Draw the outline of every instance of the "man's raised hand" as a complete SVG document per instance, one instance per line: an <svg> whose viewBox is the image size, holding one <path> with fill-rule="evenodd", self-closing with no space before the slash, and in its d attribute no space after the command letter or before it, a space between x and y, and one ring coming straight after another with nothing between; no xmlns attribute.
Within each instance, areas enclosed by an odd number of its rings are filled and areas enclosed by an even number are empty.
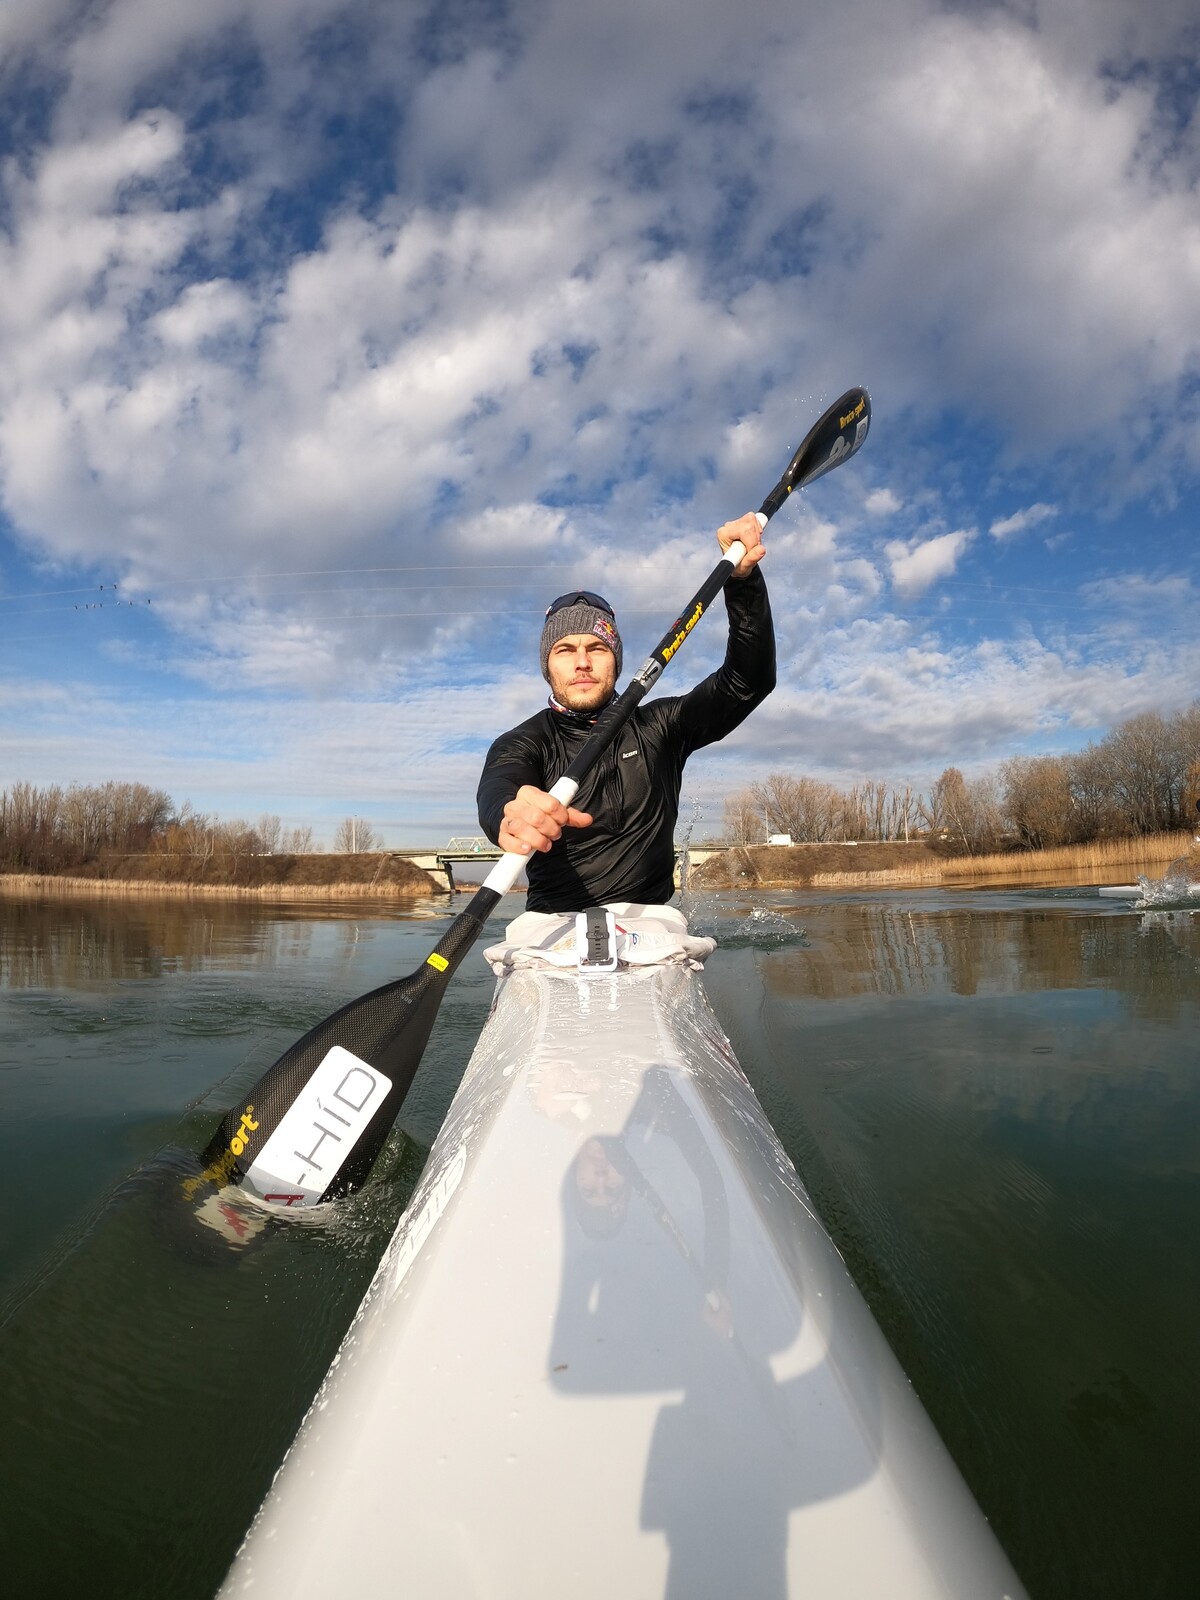
<svg viewBox="0 0 1200 1600"><path fill-rule="evenodd" d="M753 568L767 554L762 539L762 529L757 513L748 513L738 519L725 524L716 532L720 548L724 553L737 540L746 547L746 555L733 572L732 580L740 580L749 575Z"/></svg>

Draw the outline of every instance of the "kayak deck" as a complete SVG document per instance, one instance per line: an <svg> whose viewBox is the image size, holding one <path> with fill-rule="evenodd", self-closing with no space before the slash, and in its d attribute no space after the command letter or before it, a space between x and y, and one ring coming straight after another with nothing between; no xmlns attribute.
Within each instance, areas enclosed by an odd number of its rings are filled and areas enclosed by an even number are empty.
<svg viewBox="0 0 1200 1600"><path fill-rule="evenodd" d="M342 1347L221 1592L300 1600L333 1594L505 1600L776 1597L1020 1597L1024 1592L867 1310L743 1075L692 971L657 966L585 979L556 970L519 969L506 978L417 1190Z"/></svg>

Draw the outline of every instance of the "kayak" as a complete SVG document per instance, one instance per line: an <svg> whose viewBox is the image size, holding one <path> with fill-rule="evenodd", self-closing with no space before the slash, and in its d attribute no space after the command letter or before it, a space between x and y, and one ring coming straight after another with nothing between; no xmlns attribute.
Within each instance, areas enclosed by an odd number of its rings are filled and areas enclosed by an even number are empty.
<svg viewBox="0 0 1200 1600"><path fill-rule="evenodd" d="M228 1575L220 1595L295 1600L342 1595L438 1600L597 1600L915 1597L1024 1597L1022 1586L854 1285L708 1005L698 967L711 941L663 941L659 922L618 916L607 948L573 931L500 947L495 1003L416 1190L330 1370Z"/></svg>

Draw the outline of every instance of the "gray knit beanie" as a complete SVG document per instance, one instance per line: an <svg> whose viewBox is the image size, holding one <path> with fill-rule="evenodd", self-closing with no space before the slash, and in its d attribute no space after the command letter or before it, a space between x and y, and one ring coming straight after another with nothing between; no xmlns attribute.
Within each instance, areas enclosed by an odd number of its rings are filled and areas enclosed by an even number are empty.
<svg viewBox="0 0 1200 1600"><path fill-rule="evenodd" d="M621 675L623 656L622 642L612 613L587 602L580 596L577 603L550 610L547 614L540 641L540 663L543 676L549 681L548 662L551 649L560 639L572 635L593 634L611 649L615 657L616 677Z"/></svg>

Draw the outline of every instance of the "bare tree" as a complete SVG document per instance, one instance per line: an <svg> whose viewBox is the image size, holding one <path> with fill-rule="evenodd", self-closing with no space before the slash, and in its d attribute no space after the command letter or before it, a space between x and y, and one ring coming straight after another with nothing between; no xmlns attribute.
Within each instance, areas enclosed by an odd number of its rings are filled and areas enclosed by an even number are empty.
<svg viewBox="0 0 1200 1600"><path fill-rule="evenodd" d="M295 827L284 832L281 837L279 848L282 853L291 854L304 854L315 853L317 848L314 844L312 827L307 825Z"/></svg>
<svg viewBox="0 0 1200 1600"><path fill-rule="evenodd" d="M1113 797L1123 816L1127 829L1137 835L1169 829L1179 816L1176 798L1181 787L1183 774L1166 722L1158 713L1145 713L1127 720L1111 732L1100 744L1104 754Z"/></svg>
<svg viewBox="0 0 1200 1600"><path fill-rule="evenodd" d="M383 848L383 838L364 818L347 817L339 824L335 834L334 850L343 853L358 853L378 850Z"/></svg>
<svg viewBox="0 0 1200 1600"><path fill-rule="evenodd" d="M724 805L724 836L729 843L743 846L764 843L766 836L766 823L762 809L758 807L753 791L741 790L726 799Z"/></svg>
<svg viewBox="0 0 1200 1600"><path fill-rule="evenodd" d="M885 839L909 841L911 833L918 826L920 818L921 797L913 793L911 786L906 785L903 792L893 788L888 803Z"/></svg>
<svg viewBox="0 0 1200 1600"><path fill-rule="evenodd" d="M1003 812L1000 781L996 773L987 773L968 783L967 792L969 813L968 832L969 849L973 855L997 851L1003 844Z"/></svg>
<svg viewBox="0 0 1200 1600"><path fill-rule="evenodd" d="M264 854L275 854L281 851L283 831L281 818L274 814L261 814L258 819L255 827L259 848Z"/></svg>
<svg viewBox="0 0 1200 1600"><path fill-rule="evenodd" d="M1195 826L1198 820L1198 806L1200 802L1200 699L1172 719L1171 730L1177 749L1178 762L1183 774L1180 789L1180 821L1183 826Z"/></svg>
<svg viewBox="0 0 1200 1600"><path fill-rule="evenodd" d="M1118 834L1123 831L1122 818L1113 794L1103 749L1091 742L1085 749L1066 758L1077 823L1077 838L1082 841Z"/></svg>
<svg viewBox="0 0 1200 1600"><path fill-rule="evenodd" d="M195 857L206 862L214 854L218 824L216 819L204 813L196 812L190 802L185 802L173 819L156 838L155 847L166 854Z"/></svg>
<svg viewBox="0 0 1200 1600"><path fill-rule="evenodd" d="M834 808L834 824L832 835L835 839L858 841L873 837L870 818L870 791L873 786L870 782L862 786L854 785L847 793L838 795Z"/></svg>
<svg viewBox="0 0 1200 1600"><path fill-rule="evenodd" d="M965 813L966 785L960 768L950 767L945 769L931 788L928 801L922 805L922 819L931 833L952 837L956 835L965 848L965 834L961 820Z"/></svg>
<svg viewBox="0 0 1200 1600"><path fill-rule="evenodd" d="M768 834L789 834L795 841L820 842L829 839L833 831L839 796L832 786L807 777L795 778L774 772L763 783L752 786L754 802L765 818Z"/></svg>
<svg viewBox="0 0 1200 1600"><path fill-rule="evenodd" d="M1183 797L1183 818L1185 826L1193 826L1200 832L1200 759L1190 765L1186 774Z"/></svg>
<svg viewBox="0 0 1200 1600"><path fill-rule="evenodd" d="M1030 849L1042 849L1079 841L1080 822L1072 781L1071 762L1064 756L1012 758L1001 767L1000 775L1004 786L1003 809L1005 818L1023 845Z"/></svg>
<svg viewBox="0 0 1200 1600"><path fill-rule="evenodd" d="M56 865L61 858L63 841L63 792L57 785L43 790L27 782L16 782L0 796L0 836L3 842L4 857L8 864L19 869L41 871Z"/></svg>
<svg viewBox="0 0 1200 1600"><path fill-rule="evenodd" d="M997 849L1002 837L1002 818L998 780L992 775L986 775L968 784L959 768L946 768L931 789L929 801L921 806L922 815L930 831L943 836L958 849L970 855Z"/></svg>

